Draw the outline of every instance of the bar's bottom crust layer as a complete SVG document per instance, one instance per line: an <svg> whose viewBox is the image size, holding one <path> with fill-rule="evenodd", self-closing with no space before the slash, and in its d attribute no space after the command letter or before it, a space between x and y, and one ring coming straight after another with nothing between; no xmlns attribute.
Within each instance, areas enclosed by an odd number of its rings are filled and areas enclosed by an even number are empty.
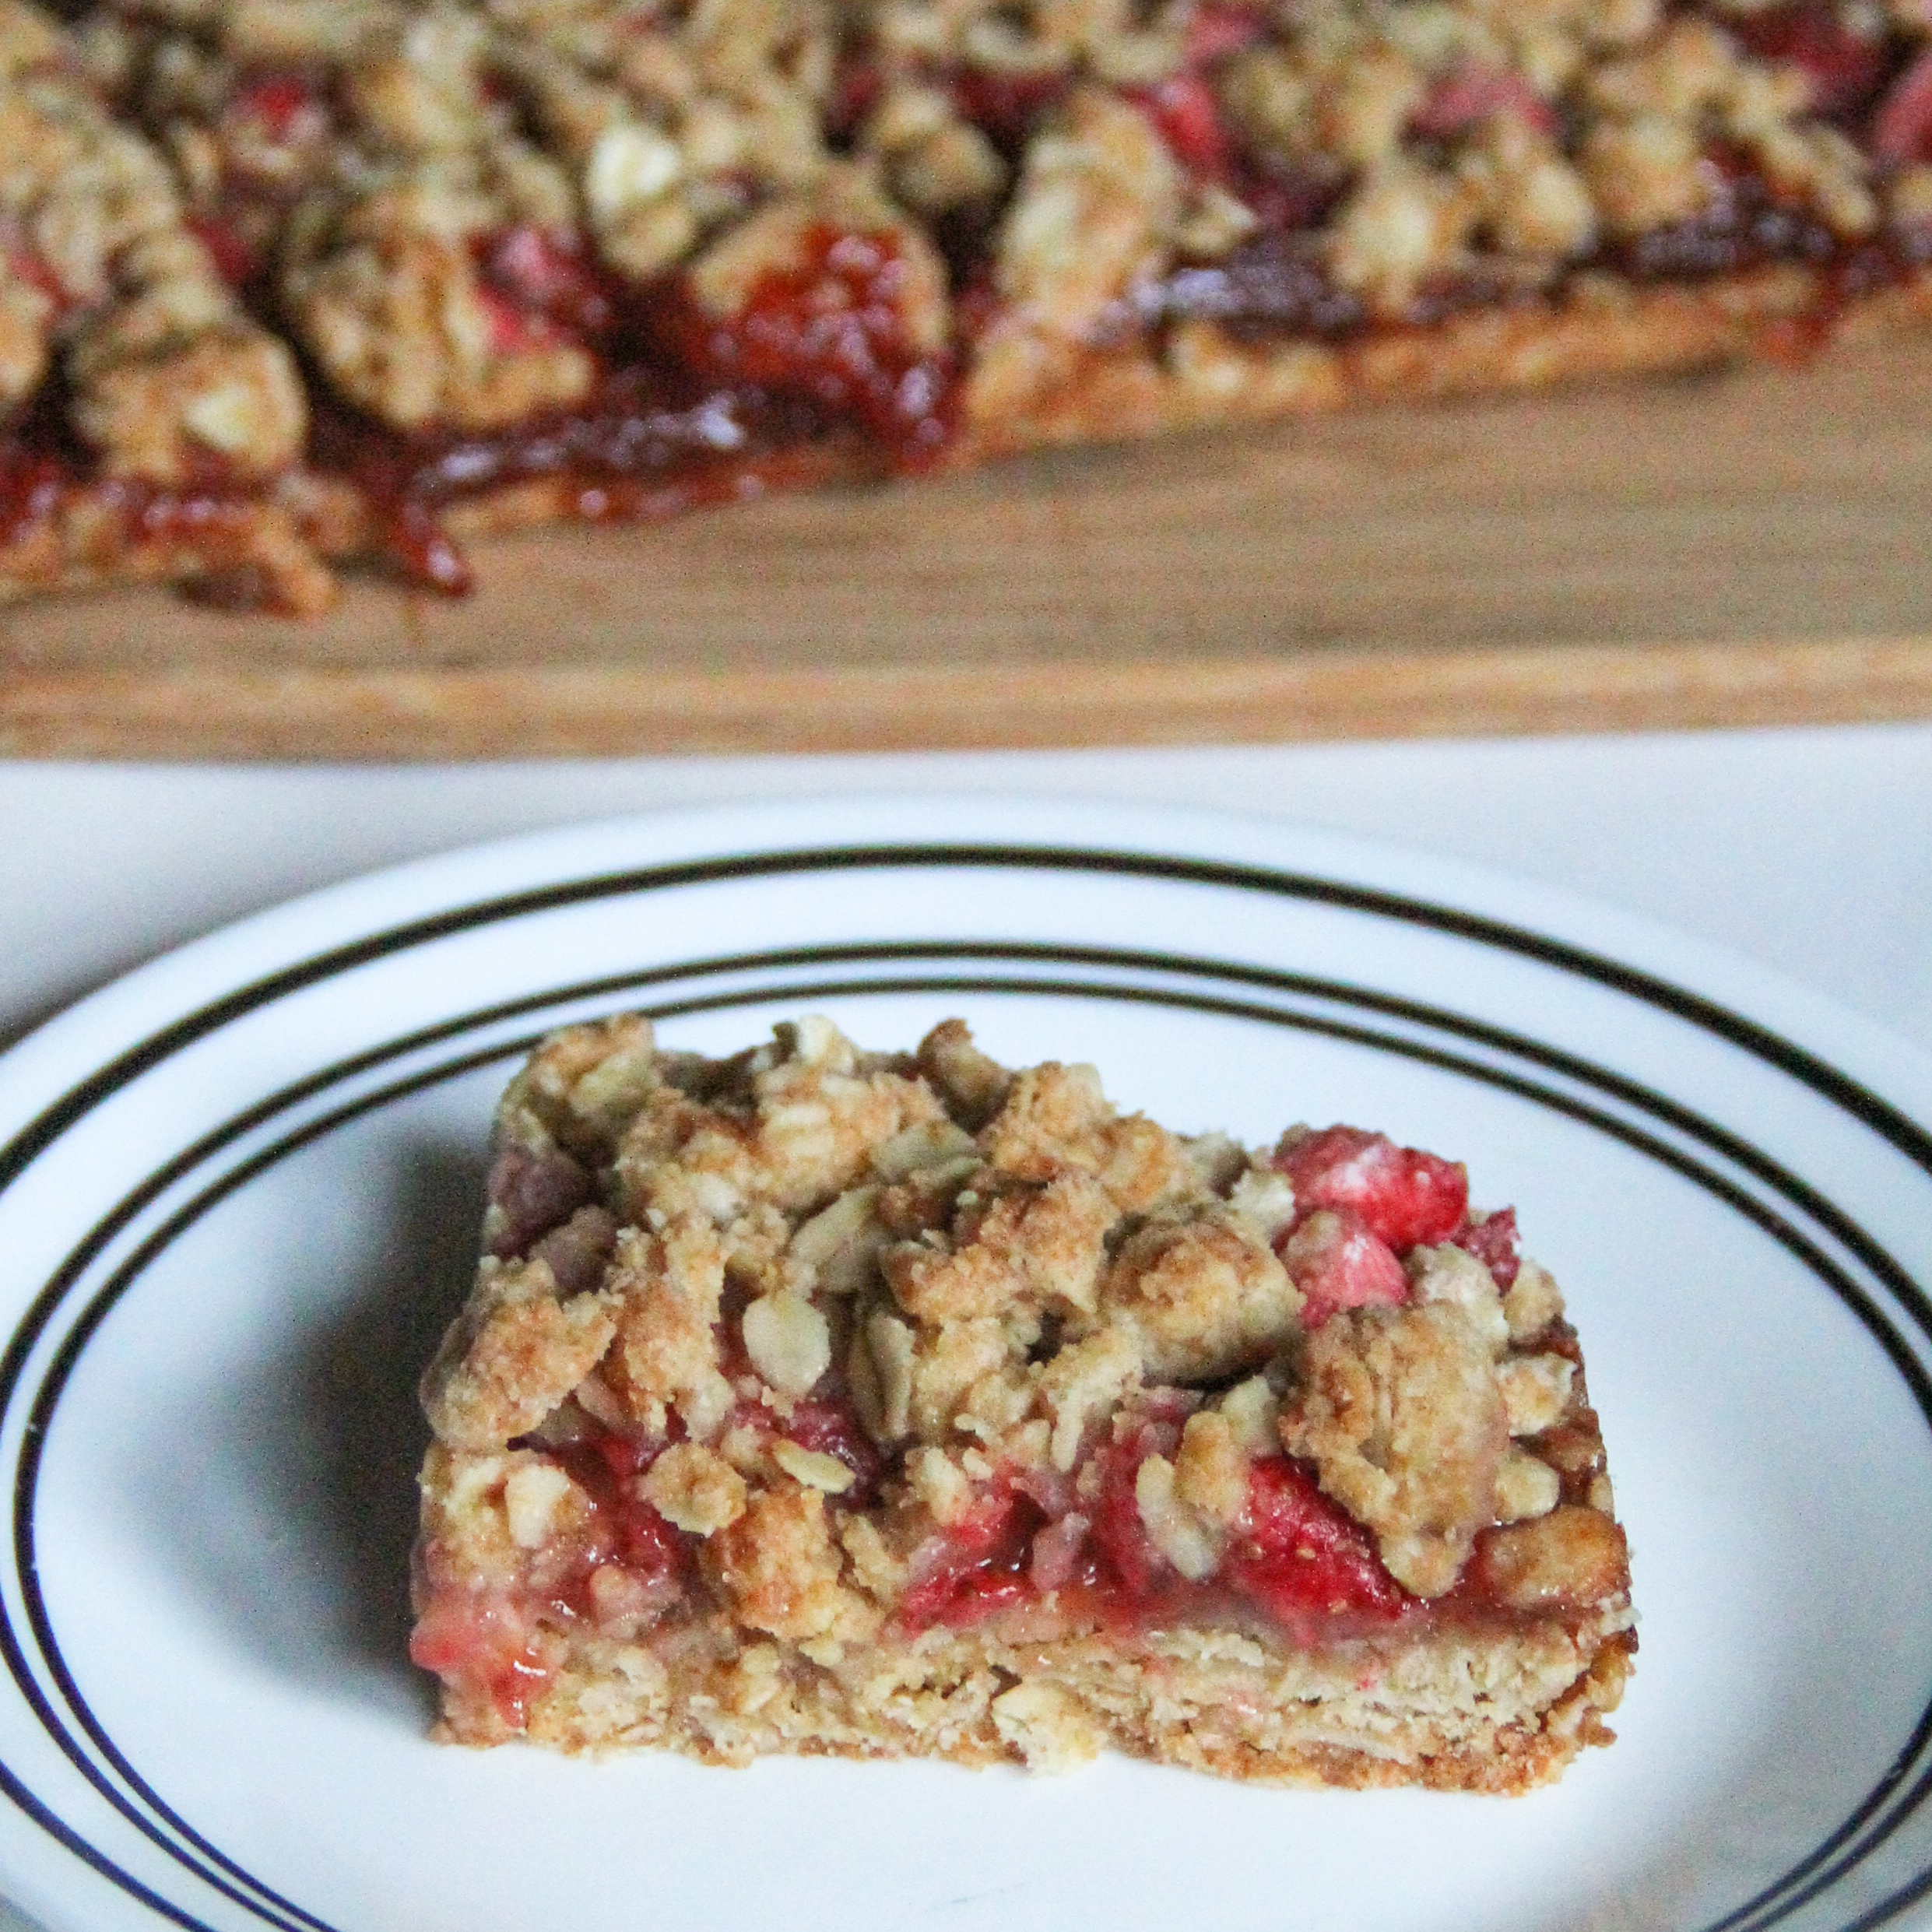
<svg viewBox="0 0 1932 1932"><path fill-rule="evenodd" d="M1618 1705L1635 1648L1627 1608L1571 1628L1555 1620L1503 1632L1435 1631L1401 1640L1364 1639L1305 1651L1271 1646L1237 1630L1175 1628L1126 1642L1091 1631L1026 1642L988 1632L930 1631L909 1640L875 1643L827 1666L701 1625L672 1653L592 1637L579 1646L532 1706L524 1736L566 1751L669 1748L708 1762L741 1765L767 1754L939 1758L975 1767L1009 1761L1045 1769L1082 1762L1098 1744L1140 1758L1252 1782L1361 1788L1407 1786L1514 1795L1554 1779L1584 1746L1612 1741L1603 1719ZM486 1745L514 1737L493 1708L451 1698L437 1735L443 1741Z"/></svg>

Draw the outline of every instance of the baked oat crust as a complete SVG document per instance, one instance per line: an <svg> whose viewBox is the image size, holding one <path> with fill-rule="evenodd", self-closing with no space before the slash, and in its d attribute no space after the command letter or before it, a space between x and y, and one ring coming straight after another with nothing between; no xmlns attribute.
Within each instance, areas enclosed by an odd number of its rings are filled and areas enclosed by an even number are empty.
<svg viewBox="0 0 1932 1932"><path fill-rule="evenodd" d="M522 1737L571 1751L664 1747L725 1764L778 1751L1070 1768L1106 1748L1246 1779L1517 1792L1547 1780L1607 1730L1635 1649L1628 1562L1575 1337L1548 1273L1517 1254L1513 1215L1470 1216L1462 1170L1354 1129L1294 1129L1264 1152L1118 1112L1091 1067L1002 1068L950 1020L905 1055L862 1053L823 1018L780 1027L772 1044L721 1062L659 1052L648 1022L631 1016L554 1034L508 1088L501 1108L477 1285L423 1383L434 1438L424 1463L413 1656L443 1680L441 1738L479 1745Z"/></svg>

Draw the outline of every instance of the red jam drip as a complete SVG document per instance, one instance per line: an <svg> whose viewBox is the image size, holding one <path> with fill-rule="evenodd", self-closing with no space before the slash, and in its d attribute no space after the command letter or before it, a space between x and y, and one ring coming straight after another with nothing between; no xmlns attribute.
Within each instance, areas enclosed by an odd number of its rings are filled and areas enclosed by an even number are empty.
<svg viewBox="0 0 1932 1932"><path fill-rule="evenodd" d="M678 346L680 362L701 381L755 388L806 402L834 420L855 420L899 468L916 468L933 459L949 438L952 424L951 370L946 358L922 350L912 339L905 319L912 269L890 234L851 233L820 222L807 227L795 259L771 269L757 280L742 309L726 320L711 317L694 300L666 304L658 328Z"/></svg>
<svg viewBox="0 0 1932 1932"><path fill-rule="evenodd" d="M370 504L381 549L412 581L451 595L466 592L472 581L469 565L440 519L445 508L518 483L559 479L568 487L567 508L584 521L656 521L699 507L818 483L835 472L838 453L818 429L753 392L711 394L682 408L669 402L647 372L636 370L607 380L577 409L543 414L501 432L410 437L327 405L316 411L310 451L317 468L351 479Z"/></svg>

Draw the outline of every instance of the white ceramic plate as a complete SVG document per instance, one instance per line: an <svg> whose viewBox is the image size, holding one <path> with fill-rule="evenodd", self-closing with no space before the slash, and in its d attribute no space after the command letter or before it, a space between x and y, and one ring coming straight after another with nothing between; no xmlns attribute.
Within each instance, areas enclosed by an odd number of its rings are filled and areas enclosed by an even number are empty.
<svg viewBox="0 0 1932 1932"><path fill-rule="evenodd" d="M1906 1917L1932 1885L1932 1073L1906 1049L1733 960L1543 893L1414 859L1245 822L1043 804L896 799L645 820L501 845L328 892L172 955L73 1010L0 1063L0 1488L12 1500L11 1547L0 1572L0 1892L58 1931L549 1932L551 1927L1336 1927L1336 1932L1853 1931ZM937 1767L775 1762L737 1774L649 1758L588 1765L518 1748L469 1755L424 1743L429 1697L404 1660L418 1365L466 1286L489 1106L515 1056L543 1028L630 1004L654 1010L670 1043L721 1050L803 1008L827 1010L862 1042L898 1044L955 1011L1004 1059L1092 1059L1117 1098L1182 1128L1221 1125L1258 1142L1294 1119L1363 1122L1468 1161L1479 1201L1519 1206L1528 1245L1563 1281L1584 1340L1634 1561L1643 1648L1615 1746L1528 1800L1266 1792L1117 1761L1058 1783Z"/></svg>

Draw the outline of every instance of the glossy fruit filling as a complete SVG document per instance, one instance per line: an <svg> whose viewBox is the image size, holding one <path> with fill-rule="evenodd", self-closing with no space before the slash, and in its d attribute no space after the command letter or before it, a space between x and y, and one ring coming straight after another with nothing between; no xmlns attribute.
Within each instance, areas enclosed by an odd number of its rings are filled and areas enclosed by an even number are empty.
<svg viewBox="0 0 1932 1932"><path fill-rule="evenodd" d="M585 520L655 520L692 508L864 472L916 470L943 453L954 423L954 370L947 357L921 353L911 341L905 317L907 267L892 237L818 226L808 231L796 258L761 277L740 311L725 319L704 312L678 278L638 291L604 273L573 237L514 228L479 244L479 265L498 350L567 339L594 350L604 371L585 400L495 432L405 436L349 411L321 411L312 445L319 468L351 476L374 509L382 549L412 579L452 594L469 588L469 570L441 522L448 506L522 483L562 483L567 508Z"/></svg>

